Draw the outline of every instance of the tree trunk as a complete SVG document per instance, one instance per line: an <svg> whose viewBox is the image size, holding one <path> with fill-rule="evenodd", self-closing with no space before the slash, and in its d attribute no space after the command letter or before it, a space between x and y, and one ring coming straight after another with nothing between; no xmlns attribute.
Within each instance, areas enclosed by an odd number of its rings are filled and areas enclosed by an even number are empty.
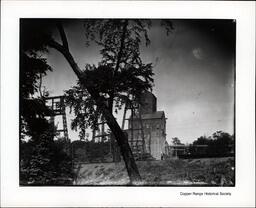
<svg viewBox="0 0 256 208"><path fill-rule="evenodd" d="M140 181L141 179L137 166L134 159L133 154L129 145L127 136L126 135L122 130L113 115L105 104L106 103L102 102L100 96L92 89L87 87L88 92L90 93L92 97L96 102L97 106L101 109L108 125L114 135L117 142L120 148L122 156L123 156L128 174L131 181L132 182Z"/></svg>

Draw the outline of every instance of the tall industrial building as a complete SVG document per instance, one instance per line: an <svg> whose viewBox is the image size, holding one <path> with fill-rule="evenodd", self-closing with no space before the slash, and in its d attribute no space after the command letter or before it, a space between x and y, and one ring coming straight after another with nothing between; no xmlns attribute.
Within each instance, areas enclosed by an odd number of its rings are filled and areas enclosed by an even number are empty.
<svg viewBox="0 0 256 208"><path fill-rule="evenodd" d="M134 154L138 154L145 153L150 154L154 159L160 160L165 153L166 149L166 119L164 111L157 111L157 98L150 92L146 92L140 98L141 102L138 109L137 113L130 117L128 125L128 129L126 131L128 135L128 140Z"/></svg>

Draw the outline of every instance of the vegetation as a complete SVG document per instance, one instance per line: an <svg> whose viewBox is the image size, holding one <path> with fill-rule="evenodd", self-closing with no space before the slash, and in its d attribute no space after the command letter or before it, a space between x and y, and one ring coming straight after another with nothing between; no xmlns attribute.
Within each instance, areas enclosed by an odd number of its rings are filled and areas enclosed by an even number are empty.
<svg viewBox="0 0 256 208"><path fill-rule="evenodd" d="M20 159L20 185L65 185L72 184L73 179L72 166L71 160L69 156L63 150L62 146L53 141L52 137L48 127L44 132L37 137L31 139L27 142L22 141L20 147Z"/></svg>
<svg viewBox="0 0 256 208"><path fill-rule="evenodd" d="M112 140L107 141L103 142L85 141L77 140L72 142L73 159L77 162L89 163L102 162L119 162L121 161L120 154L119 150Z"/></svg>
<svg viewBox="0 0 256 208"><path fill-rule="evenodd" d="M143 91L152 89L153 79L152 64L150 63L144 64L140 57L140 50L141 35L145 35L145 45L149 44L149 40L147 35L147 31L150 26L150 21L130 20L88 20L84 22L88 45L92 40L101 47L100 52L102 56L102 60L98 64L98 66L88 64L85 66L84 77L85 77L83 81L89 83L93 89L98 91L104 103L106 103L109 110L112 114L120 110L123 104L132 98L139 100L139 97ZM87 89L83 89L82 83L78 81L77 85L66 91L67 103L74 112L76 116L72 123L72 128L75 129L80 128L80 138L82 139L85 134L85 130L89 127L96 129L99 120L104 120L103 111L99 108Z"/></svg>
<svg viewBox="0 0 256 208"><path fill-rule="evenodd" d="M20 132L20 185L44 185L61 184L62 178L66 180L72 176L71 161L70 159L60 146L54 141L55 131L55 127L45 119L45 116L50 115L52 112L48 109L40 92L40 83L42 75L46 75L48 71L52 70L48 64L46 59L42 58L38 53L46 50L43 43L39 40L33 42L32 40L28 39L24 30L27 26L22 24L21 31L20 64Z"/></svg>
<svg viewBox="0 0 256 208"><path fill-rule="evenodd" d="M54 141L55 132L54 126L45 119L46 115L51 115L51 111L46 107L41 89L41 79L51 68L42 54L47 53L49 48L53 48L62 54L78 78L77 85L66 91L67 103L76 116L72 123L72 129L80 129L80 138L84 139L87 128L96 129L98 120L104 120L111 130L120 149L130 181L134 182L142 180L126 136L115 119L114 115L122 106L126 102L135 98L137 103L143 91L152 90L153 82L152 63L144 63L140 56L140 47L143 40L147 46L150 42L148 34L151 24L149 20L118 19L114 20L88 20L84 21L86 39L88 44L93 41L101 47L100 51L102 58L98 65L86 64L83 71L78 65L69 48L68 38L60 20L30 20L22 19L21 24L21 35L20 58L21 90L20 105L21 116L20 121L21 125L20 156L20 175L22 184L61 184L59 178L72 178L71 160L62 148L61 141ZM207 155L219 155L230 152L230 148L234 143L234 138L228 134L218 131L211 138L200 137L192 144L199 145L207 145ZM166 28L168 33L173 29L170 21L161 22ZM52 33L55 27L59 33L61 43L57 42ZM178 138L173 138L173 144L182 144ZM100 155L97 151L95 154Z"/></svg>
<svg viewBox="0 0 256 208"><path fill-rule="evenodd" d="M189 151L191 155L196 155L206 157L215 157L230 156L234 155L234 137L227 133L220 131L216 131L212 136L207 138L208 137L203 136L198 138L198 139L193 142L193 145L207 145L205 149L202 151L197 150L197 147L193 146L191 146Z"/></svg>
<svg viewBox="0 0 256 208"><path fill-rule="evenodd" d="M172 144L175 145L183 145L185 144L181 143L180 139L176 137L175 137L173 138L172 139Z"/></svg>
<svg viewBox="0 0 256 208"><path fill-rule="evenodd" d="M123 101L123 92L125 92L127 97L128 95L137 96L141 91L152 88L152 68L151 64L143 64L140 58L140 52L139 48L141 40L141 36L145 36L146 44L150 43L147 34L150 25L150 21L144 20L125 20L119 19L115 20L95 20L85 21L86 35L89 41L94 41L101 46L102 61L96 66L87 64L84 71L78 66L69 48L68 40L64 29L60 20L32 20L28 21L24 20L22 27L27 25L25 38L29 40L36 45L38 49L47 51L47 46L55 49L63 55L78 78L78 87L82 90L82 94L89 98L89 102L86 101L89 107L84 111L85 115L82 115L79 108L76 112L79 122L75 123L72 127L79 126L82 131L81 136L83 136L85 127L90 124L94 129L97 118L104 119L111 130L120 148L131 182L140 180L141 178L126 137L113 115L113 104L115 99L115 105L120 105ZM57 42L52 35L52 27L57 28L60 36L61 43ZM172 24L168 21L163 21L163 25L167 28L167 32L171 32ZM71 95L70 103L73 107L77 97ZM73 95L77 93L77 88L73 89L67 93ZM88 123L83 123L83 118L87 118ZM77 103L81 103L80 94L79 99Z"/></svg>
<svg viewBox="0 0 256 208"><path fill-rule="evenodd" d="M142 180L141 185L160 186L158 185L169 186L235 186L235 161L233 157L226 157L224 158L210 158L169 160L153 161L137 161ZM99 163L95 164L91 163L92 164L81 164L76 166L76 171L78 172L76 182L77 185L126 185L130 183L123 163Z"/></svg>

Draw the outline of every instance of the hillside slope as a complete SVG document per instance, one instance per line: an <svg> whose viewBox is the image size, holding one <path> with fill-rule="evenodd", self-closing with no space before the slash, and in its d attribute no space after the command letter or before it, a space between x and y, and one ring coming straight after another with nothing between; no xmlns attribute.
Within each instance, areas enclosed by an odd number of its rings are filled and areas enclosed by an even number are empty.
<svg viewBox="0 0 256 208"><path fill-rule="evenodd" d="M222 186L234 186L234 176L235 172L234 165L234 158L231 157L227 158L212 158L196 159L160 161L136 161L143 181L139 185L159 185L178 186L189 185ZM77 177L73 185L126 185L130 182L123 162L118 163L107 163L81 164L76 164L75 172Z"/></svg>

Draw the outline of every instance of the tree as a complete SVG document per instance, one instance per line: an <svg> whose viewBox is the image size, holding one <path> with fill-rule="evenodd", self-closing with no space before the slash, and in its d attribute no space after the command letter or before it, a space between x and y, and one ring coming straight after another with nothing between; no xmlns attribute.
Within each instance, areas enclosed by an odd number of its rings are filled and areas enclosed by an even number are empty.
<svg viewBox="0 0 256 208"><path fill-rule="evenodd" d="M92 20L88 21L85 21L86 36L90 41L94 41L102 48L101 51L102 59L97 66L88 64L85 66L86 72L87 82L92 82L93 88L98 90L101 94L111 113L116 112L120 109L122 105L128 101L132 102L131 97L136 98L139 102L139 97L143 91L152 90L153 80L152 63L144 64L142 61L139 53L140 41L139 34L144 33L146 46L149 42L146 28L150 28L150 21L129 20L134 22L128 26L128 20ZM77 85L66 91L67 98L66 100L70 107L74 109L76 117L72 123L72 129L80 128L80 137L83 138L85 134L85 129L89 127L97 128L97 123L99 119L105 119L101 111L97 108L88 91L82 89L80 82L78 82Z"/></svg>
<svg viewBox="0 0 256 208"><path fill-rule="evenodd" d="M185 145L181 143L180 139L177 138L177 137L173 137L175 138L172 138L172 143L175 145Z"/></svg>
<svg viewBox="0 0 256 208"><path fill-rule="evenodd" d="M72 176L71 162L70 159L64 151L54 142L55 130L54 126L48 122L45 118L46 115L51 115L51 110L46 105L44 99L40 95L40 78L52 69L48 64L46 59L40 56L39 52L46 51L43 43L39 40L34 42L27 37L24 33L24 27L21 28L20 63L20 128L21 132L20 139L20 184L24 185L31 184L59 184L60 182L59 178L63 177L66 179Z"/></svg>
<svg viewBox="0 0 256 208"><path fill-rule="evenodd" d="M193 144L194 145L209 145L211 141L211 138L207 138L206 136L202 136L198 138L196 138L198 139L194 141Z"/></svg>
<svg viewBox="0 0 256 208"><path fill-rule="evenodd" d="M63 147L55 142L53 139L54 135L53 134L54 130L51 129L53 126L45 121L45 127L43 130L41 125L37 125L38 128L40 128L40 133L37 132L37 136L32 136L29 142L21 141L20 150L21 163L20 170L20 185L26 185L30 184L35 185L64 185L71 184L73 175L72 172L72 166L70 158L63 150Z"/></svg>
<svg viewBox="0 0 256 208"><path fill-rule="evenodd" d="M224 156L229 154L234 146L234 141L233 136L225 132L221 131L217 131L210 137L202 136L193 142L193 145L207 145L206 152L207 155L210 156Z"/></svg>
<svg viewBox="0 0 256 208"><path fill-rule="evenodd" d="M212 138L213 138L211 146L211 150L212 149L214 150L216 154L224 155L229 153L232 147L233 144L234 146L234 140L233 140L231 135L225 132L220 131L216 131L218 132L213 133Z"/></svg>
<svg viewBox="0 0 256 208"><path fill-rule="evenodd" d="M87 32L87 36L94 40L95 38L95 31L99 33L100 42L97 42L103 46L102 52L103 60L97 67L89 65L87 65L84 71L78 66L69 49L69 46L66 34L62 25L58 19L56 25L60 35L61 44L54 40L48 31L48 24L42 32L42 29L34 31L32 31L38 35L34 35L41 43L55 49L61 53L65 58L74 72L77 76L79 80L79 87L88 94L93 102L92 106L96 106L95 112L102 115L114 135L117 142L120 148L131 182L139 181L141 178L126 136L115 119L112 112L114 96L115 98L118 92L116 81L118 76L122 73L123 78L126 70L128 71L133 70L135 74L143 70L150 71L151 66L140 63L139 54L139 46L142 33L146 37L146 41L148 42L146 26L144 22L148 21L130 20L94 20L86 26ZM102 87L106 88L106 83L101 83L104 79L94 82L95 74L103 69L109 69L105 71L114 78L109 88L108 96L104 90L102 93ZM164 24L168 26L168 31L173 26L166 21ZM136 91L131 90L130 92L136 95ZM133 26L129 28L130 22ZM148 78L150 78L151 74L148 74ZM144 83L149 83L147 79ZM144 82L138 82L139 85ZM118 47L113 48L116 44ZM32 32L31 27L29 32Z"/></svg>

